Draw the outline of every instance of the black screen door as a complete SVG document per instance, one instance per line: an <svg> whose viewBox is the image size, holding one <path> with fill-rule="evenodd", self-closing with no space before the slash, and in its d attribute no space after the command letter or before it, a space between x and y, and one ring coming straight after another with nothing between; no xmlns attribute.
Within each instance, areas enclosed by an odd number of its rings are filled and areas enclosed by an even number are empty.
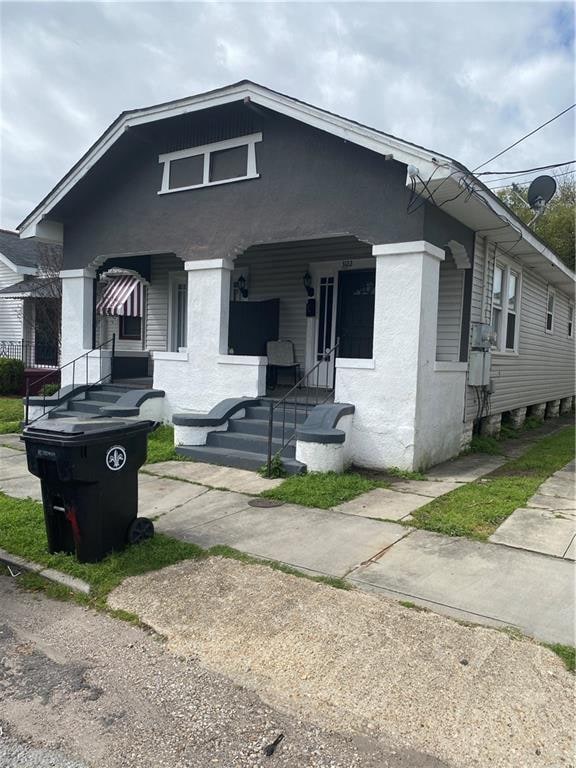
<svg viewBox="0 0 576 768"><path fill-rule="evenodd" d="M337 326L337 335L340 340L338 357L349 358L371 358L373 349L374 306L375 296L375 269L357 270L339 272L338 287Z"/></svg>

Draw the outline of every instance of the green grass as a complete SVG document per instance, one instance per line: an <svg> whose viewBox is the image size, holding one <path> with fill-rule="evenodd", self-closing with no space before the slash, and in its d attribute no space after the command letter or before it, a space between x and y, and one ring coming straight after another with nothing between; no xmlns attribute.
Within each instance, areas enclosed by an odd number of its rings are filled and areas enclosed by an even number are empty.
<svg viewBox="0 0 576 768"><path fill-rule="evenodd" d="M498 439L494 437L475 435L472 438L470 445L470 451L477 453L484 453L492 455L501 455L503 452L502 447Z"/></svg>
<svg viewBox="0 0 576 768"><path fill-rule="evenodd" d="M174 428L167 425L162 425L148 436L147 464L155 463L173 460L186 460L186 458L177 454L174 445Z"/></svg>
<svg viewBox="0 0 576 768"><path fill-rule="evenodd" d="M441 497L413 512L409 525L451 536L463 536L483 540L487 539L502 522L518 507L523 507L544 480L573 459L575 454L574 444L575 428L567 428L558 433L541 439L521 457L508 462L483 480L468 484Z"/></svg>
<svg viewBox="0 0 576 768"><path fill-rule="evenodd" d="M397 467L389 467L383 473L392 477L396 477L408 480L417 480L422 481L427 479L425 474L418 471L403 470Z"/></svg>
<svg viewBox="0 0 576 768"><path fill-rule="evenodd" d="M0 397L0 434L16 433L20 431L20 424L23 418L23 406L21 397Z"/></svg>
<svg viewBox="0 0 576 768"><path fill-rule="evenodd" d="M546 647L558 655L562 660L569 671L572 672L576 672L576 649L572 646L563 645L557 643L555 644L541 643Z"/></svg>
<svg viewBox="0 0 576 768"><path fill-rule="evenodd" d="M353 472L338 474L334 472L327 473L311 473L289 477L274 489L265 491L260 495L286 502L327 509L354 498L375 488L386 486L384 482L369 479Z"/></svg>
<svg viewBox="0 0 576 768"><path fill-rule="evenodd" d="M97 564L81 564L71 555L60 553L52 555L48 553L42 505L32 500L15 499L0 493L0 547L10 552L84 580L90 584L92 591L88 601L98 606L103 605L107 594L125 578L161 568L185 559L198 558L206 552L196 545L176 540L157 534L150 540L138 546L129 547L121 553L114 553Z"/></svg>
<svg viewBox="0 0 576 768"><path fill-rule="evenodd" d="M23 573L19 578L21 584L27 589L41 591L56 599L71 599L79 603L110 612L122 619L138 623L138 616L124 612L113 612L107 608L106 601L108 594L126 578L166 567L184 560L197 559L213 556L232 558L241 562L264 565L270 568L342 589L352 588L343 579L328 577L312 577L275 561L259 560L225 546L217 546L206 550L194 544L180 541L160 534L141 544L129 547L121 552L111 554L99 563L79 563L74 556L62 553L52 554L48 552L42 505L30 499L15 499L0 492L0 548L29 560L60 571L83 580L91 586L91 595L79 593L49 581L34 573Z"/></svg>

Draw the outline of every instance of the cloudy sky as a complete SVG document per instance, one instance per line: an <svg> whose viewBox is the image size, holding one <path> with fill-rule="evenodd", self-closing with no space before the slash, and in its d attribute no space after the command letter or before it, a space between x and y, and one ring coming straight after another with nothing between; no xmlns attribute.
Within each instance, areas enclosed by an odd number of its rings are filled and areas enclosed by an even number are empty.
<svg viewBox="0 0 576 768"><path fill-rule="evenodd" d="M5 2L1 4L1 193L0 226L15 227L122 110L181 97L247 78L448 155L474 167L574 102L574 16L570 3L471 2L452 3L236 3L104 2ZM574 159L574 110L483 170L518 169Z"/></svg>

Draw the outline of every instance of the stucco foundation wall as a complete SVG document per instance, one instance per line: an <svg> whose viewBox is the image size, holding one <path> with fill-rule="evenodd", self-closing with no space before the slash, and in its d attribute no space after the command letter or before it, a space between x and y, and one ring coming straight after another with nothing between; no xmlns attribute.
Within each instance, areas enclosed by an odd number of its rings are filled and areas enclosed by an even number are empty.
<svg viewBox="0 0 576 768"><path fill-rule="evenodd" d="M414 445L416 378L411 381L406 378L403 384L386 375L385 365L381 363L379 368L365 369L339 368L337 362L335 401L355 404L355 412L349 441L350 459L356 465L369 468L383 468L395 466L407 469L412 469Z"/></svg>
<svg viewBox="0 0 576 768"><path fill-rule="evenodd" d="M344 456L344 444L328 444L305 442L298 441L296 445L296 460L305 463L309 472L333 472L342 473L345 467Z"/></svg>
<svg viewBox="0 0 576 768"><path fill-rule="evenodd" d="M423 370L419 386L418 403L416 421L416 434L414 464L415 468L422 470L455 456L460 452L464 425L463 421L466 381L466 364L453 364L454 370L445 370L441 363L432 368L428 367Z"/></svg>
<svg viewBox="0 0 576 768"><path fill-rule="evenodd" d="M264 394L266 370L266 363L259 358L253 358L254 363L239 365L230 365L214 363L213 367L201 368L190 360L185 361L165 360L154 354L154 365L153 388L165 390L163 417L168 423L174 413L185 411L193 413L207 413L222 400L232 397L257 397Z"/></svg>

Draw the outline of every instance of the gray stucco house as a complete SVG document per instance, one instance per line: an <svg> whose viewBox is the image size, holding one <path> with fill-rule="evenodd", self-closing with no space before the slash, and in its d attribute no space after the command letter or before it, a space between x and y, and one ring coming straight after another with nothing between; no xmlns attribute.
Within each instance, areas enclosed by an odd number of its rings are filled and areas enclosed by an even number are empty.
<svg viewBox="0 0 576 768"><path fill-rule="evenodd" d="M290 340L300 373L313 372L287 400L299 402L312 391L328 404L311 411L294 404L295 437L284 453L296 469L340 469L348 463L376 467L424 468L458 453L470 439L474 427L495 433L504 413L519 424L529 409L549 416L571 410L574 391L574 273L479 180L457 161L245 80L224 88L156 106L124 112L19 226L20 238L36 237L64 243L62 357L64 363L91 350L85 378L94 383L110 363L110 346L99 346L115 333L116 374L143 379L157 397L139 399L140 410L176 424L176 443L191 456L218 463L261 465L268 433L267 414L282 388L267 392L267 341ZM280 447L284 424L272 422L274 450ZM66 390L57 402L76 396Z"/></svg>

